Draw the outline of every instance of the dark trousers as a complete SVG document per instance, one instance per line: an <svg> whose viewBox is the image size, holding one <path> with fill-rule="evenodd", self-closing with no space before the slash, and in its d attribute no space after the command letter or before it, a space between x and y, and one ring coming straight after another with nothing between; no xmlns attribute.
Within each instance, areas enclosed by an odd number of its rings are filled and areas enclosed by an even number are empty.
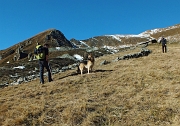
<svg viewBox="0 0 180 126"><path fill-rule="evenodd" d="M165 53L167 52L167 48L166 45L162 45L162 52Z"/></svg>
<svg viewBox="0 0 180 126"><path fill-rule="evenodd" d="M51 82L52 80L51 73L50 69L49 64L46 60L39 60L40 74L40 82L43 83L44 83L44 75L43 77L44 71L44 69L45 67L48 73L48 81Z"/></svg>

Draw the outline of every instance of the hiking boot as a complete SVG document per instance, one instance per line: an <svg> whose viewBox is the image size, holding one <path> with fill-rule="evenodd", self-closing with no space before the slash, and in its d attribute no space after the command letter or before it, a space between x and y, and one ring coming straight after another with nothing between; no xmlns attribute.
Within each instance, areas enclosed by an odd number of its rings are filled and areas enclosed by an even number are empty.
<svg viewBox="0 0 180 126"><path fill-rule="evenodd" d="M53 81L54 80L50 79L49 82Z"/></svg>

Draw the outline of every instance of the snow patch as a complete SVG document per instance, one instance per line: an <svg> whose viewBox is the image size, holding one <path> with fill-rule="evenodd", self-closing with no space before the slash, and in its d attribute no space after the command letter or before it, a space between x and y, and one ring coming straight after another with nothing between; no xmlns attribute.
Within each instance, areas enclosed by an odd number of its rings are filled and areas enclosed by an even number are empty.
<svg viewBox="0 0 180 126"><path fill-rule="evenodd" d="M83 60L83 57L77 54L74 54L73 57L74 57L78 60L80 61Z"/></svg>
<svg viewBox="0 0 180 126"><path fill-rule="evenodd" d="M127 35L117 35L119 34L115 35L106 35L104 36L109 36L119 41L121 41L121 38L129 38L133 37L146 38L151 36L149 34L141 33L142 34L134 35L133 34Z"/></svg>
<svg viewBox="0 0 180 126"><path fill-rule="evenodd" d="M87 46L88 47L90 46L85 43L86 42L80 41L80 43Z"/></svg>
<svg viewBox="0 0 180 126"><path fill-rule="evenodd" d="M60 50L60 47L56 47L56 50Z"/></svg>
<svg viewBox="0 0 180 126"><path fill-rule="evenodd" d="M13 67L13 69L24 69L26 67L24 66L16 66L18 67Z"/></svg>

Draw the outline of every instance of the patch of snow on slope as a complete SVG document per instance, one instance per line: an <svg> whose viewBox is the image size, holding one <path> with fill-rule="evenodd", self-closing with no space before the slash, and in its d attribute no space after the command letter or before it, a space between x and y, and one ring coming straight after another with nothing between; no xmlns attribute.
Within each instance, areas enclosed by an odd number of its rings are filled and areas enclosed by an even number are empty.
<svg viewBox="0 0 180 126"><path fill-rule="evenodd" d="M179 28L180 26L180 25L174 25L176 26L171 26L166 29L172 29Z"/></svg>
<svg viewBox="0 0 180 126"><path fill-rule="evenodd" d="M104 36L109 36L119 41L121 41L121 39L122 35L106 35Z"/></svg>
<svg viewBox="0 0 180 126"><path fill-rule="evenodd" d="M118 52L117 47L109 46L105 46L107 45L103 46L103 48L110 50L112 51L110 52L117 53Z"/></svg>
<svg viewBox="0 0 180 126"><path fill-rule="evenodd" d="M168 28L162 28L156 29L148 30L139 34L140 35L144 36L142 35L146 36L149 36L153 34L160 33L158 32L166 31L172 29L179 28L180 26L180 25L175 25L177 26L166 27Z"/></svg>
<svg viewBox="0 0 180 126"><path fill-rule="evenodd" d="M129 45L121 45L116 47L110 46L108 46L106 45L101 48L106 48L110 50L115 50L120 48L124 48L131 47L133 45L131 44Z"/></svg>
<svg viewBox="0 0 180 126"><path fill-rule="evenodd" d="M60 50L62 48L58 47L54 47L57 49L55 50Z"/></svg>
<svg viewBox="0 0 180 126"><path fill-rule="evenodd" d="M93 39L98 41L99 40L95 38L91 38Z"/></svg>
<svg viewBox="0 0 180 126"><path fill-rule="evenodd" d="M86 45L88 47L90 46L85 43L86 42L81 41L80 42L82 45Z"/></svg>
<svg viewBox="0 0 180 126"><path fill-rule="evenodd" d="M109 49L110 50L114 50L118 48L116 47L110 46L106 46L106 45L101 48L104 48Z"/></svg>
<svg viewBox="0 0 180 126"><path fill-rule="evenodd" d="M109 36L119 41L121 41L121 38L129 38L133 37L144 38L149 37L151 36L147 34L143 34L133 35L134 34L130 35L120 35L116 34L118 35L106 35L104 36Z"/></svg>
<svg viewBox="0 0 180 126"><path fill-rule="evenodd" d="M150 38L150 35L163 31L159 29L152 29L154 30L150 30L140 33L139 35L149 36Z"/></svg>
<svg viewBox="0 0 180 126"><path fill-rule="evenodd" d="M24 69L26 67L22 66L17 66L19 67L13 67L13 69Z"/></svg>
<svg viewBox="0 0 180 126"><path fill-rule="evenodd" d="M78 60L80 61L83 60L83 57L77 54L74 54L73 58L74 57Z"/></svg>

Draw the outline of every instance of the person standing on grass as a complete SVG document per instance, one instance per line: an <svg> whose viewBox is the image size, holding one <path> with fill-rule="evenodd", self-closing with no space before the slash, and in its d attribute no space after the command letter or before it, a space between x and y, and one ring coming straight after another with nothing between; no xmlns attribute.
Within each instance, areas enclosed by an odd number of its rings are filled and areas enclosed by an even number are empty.
<svg viewBox="0 0 180 126"><path fill-rule="evenodd" d="M36 48L34 52L36 56L37 60L38 59L40 71L40 83L43 84L44 84L44 75L43 77L44 71L44 69L45 67L48 73L48 80L49 82L53 81L52 79L51 72L48 60L49 51L48 49L49 45L47 43L43 44L45 45L43 46L38 43L37 44Z"/></svg>
<svg viewBox="0 0 180 126"><path fill-rule="evenodd" d="M167 52L167 41L163 36L161 40L160 41L160 42L162 45L162 52L165 53Z"/></svg>

